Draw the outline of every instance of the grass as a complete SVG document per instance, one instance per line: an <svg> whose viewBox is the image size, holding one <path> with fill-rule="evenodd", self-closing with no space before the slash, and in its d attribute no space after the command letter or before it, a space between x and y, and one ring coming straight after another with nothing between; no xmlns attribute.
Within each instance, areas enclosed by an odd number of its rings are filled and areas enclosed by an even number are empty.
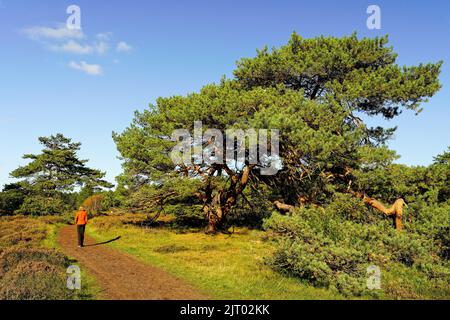
<svg viewBox="0 0 450 320"><path fill-rule="evenodd" d="M444 286L438 286L434 284L422 275L415 269L406 267L399 263L391 264L388 272L383 272L384 281L385 299L392 299L415 300L449 300L450 285Z"/></svg>
<svg viewBox="0 0 450 320"><path fill-rule="evenodd" d="M179 233L167 228L142 228L128 223L137 219L135 215L127 215L123 217L99 217L92 220L87 229L88 233L99 241L106 241L121 235L121 239L108 245L137 257L140 261L159 267L185 281L214 299L227 299L250 300L263 299L288 300L311 299L342 299L340 295L325 289L315 288L296 279L287 277L273 271L264 262L264 257L271 255L274 249L272 243L265 239L263 232L254 230L242 229L236 229L234 234L230 235L221 234L213 236L206 235L202 232L190 231Z"/></svg>

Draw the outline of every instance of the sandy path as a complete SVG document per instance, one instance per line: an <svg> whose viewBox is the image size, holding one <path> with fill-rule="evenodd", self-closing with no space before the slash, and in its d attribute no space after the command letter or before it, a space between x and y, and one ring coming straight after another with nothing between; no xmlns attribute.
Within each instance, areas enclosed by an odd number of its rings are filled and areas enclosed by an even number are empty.
<svg viewBox="0 0 450 320"><path fill-rule="evenodd" d="M176 300L207 299L207 297L198 292L189 285L169 274L159 269L143 263L128 254L120 252L103 244L98 244L90 237L86 235L84 248L77 248L77 238L75 226L68 226L61 229L58 238L58 242L66 255L76 259L90 274L96 278L103 291L101 298L105 299L122 300Z"/></svg>

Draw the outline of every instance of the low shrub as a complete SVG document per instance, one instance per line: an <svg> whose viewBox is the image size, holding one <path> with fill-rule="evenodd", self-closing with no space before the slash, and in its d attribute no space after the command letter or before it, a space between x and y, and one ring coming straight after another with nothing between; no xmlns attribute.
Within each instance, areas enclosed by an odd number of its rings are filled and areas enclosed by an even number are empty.
<svg viewBox="0 0 450 320"><path fill-rule="evenodd" d="M450 265L445 257L448 249L448 234L438 233L433 236L423 232L412 232L410 228L400 233L393 229L389 220L378 217L377 220L367 219L357 212L358 206L350 201L346 206L333 205L323 208L301 208L290 216L285 216L275 213L264 222L264 227L274 235L277 242L277 249L272 257L267 259L267 263L278 271L298 277L314 285L334 289L345 295L353 296L389 294L393 292L402 292L394 289L391 282L387 291L369 291L366 287L367 267L371 265L379 266L384 272L388 272L394 265L400 268L415 270L414 279L402 278L404 283L422 282L429 289L449 295ZM417 295L409 291L405 298Z"/></svg>

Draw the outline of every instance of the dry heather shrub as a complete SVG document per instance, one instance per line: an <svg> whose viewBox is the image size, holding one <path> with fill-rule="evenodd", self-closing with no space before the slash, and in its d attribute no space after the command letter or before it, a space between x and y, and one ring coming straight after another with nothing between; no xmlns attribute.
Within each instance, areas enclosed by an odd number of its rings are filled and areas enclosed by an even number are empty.
<svg viewBox="0 0 450 320"><path fill-rule="evenodd" d="M34 245L38 242L45 239L45 233L41 231L37 230L24 229L20 231L2 236L0 236L0 247L6 247L18 245L25 246L30 246Z"/></svg>
<svg viewBox="0 0 450 320"><path fill-rule="evenodd" d="M63 270L59 267L45 261L21 261L0 280L0 300L62 300L70 298L71 293L66 287L66 279Z"/></svg>
<svg viewBox="0 0 450 320"><path fill-rule="evenodd" d="M41 243L46 237L48 229L48 224L55 224L59 222L58 218L48 217L36 219L36 218L20 216L8 217L0 218L0 300L34 300L57 299L67 299L71 297L71 293L66 287L66 279L65 268L68 264L68 259L62 254L55 250L41 248Z"/></svg>
<svg viewBox="0 0 450 320"><path fill-rule="evenodd" d="M65 223L65 219L63 217L59 216L41 216L43 217L39 217L39 221L42 223L55 225L56 224Z"/></svg>
<svg viewBox="0 0 450 320"><path fill-rule="evenodd" d="M395 299L400 300L414 300L422 298L419 294L417 294L412 286L407 283L399 281L389 281L385 283L384 284L384 291L391 297L395 297Z"/></svg>
<svg viewBox="0 0 450 320"><path fill-rule="evenodd" d="M68 261L66 257L60 253L54 250L49 249L29 248L17 247L13 247L5 250L1 253L0 258L0 278L13 269L22 262L44 262L49 264L58 266L62 267L68 264Z"/></svg>
<svg viewBox="0 0 450 320"><path fill-rule="evenodd" d="M11 217L5 218L0 219L0 249L16 245L20 245L27 246L36 245L45 238L46 234L46 227L44 222L36 219L28 218L20 216L15 217Z"/></svg>

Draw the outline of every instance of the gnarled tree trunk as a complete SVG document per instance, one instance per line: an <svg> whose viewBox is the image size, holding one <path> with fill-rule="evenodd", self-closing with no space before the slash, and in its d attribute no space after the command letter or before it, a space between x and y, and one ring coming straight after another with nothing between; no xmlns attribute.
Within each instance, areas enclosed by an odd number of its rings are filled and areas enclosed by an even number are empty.
<svg viewBox="0 0 450 320"><path fill-rule="evenodd" d="M221 208L215 208L208 205L205 205L203 210L208 223L206 230L206 233L210 234L215 233L220 230L221 230L223 226L224 218L220 209Z"/></svg>
<svg viewBox="0 0 450 320"><path fill-rule="evenodd" d="M248 183L249 177L251 172L254 167L253 165L246 165L240 174L236 174L225 165L223 168L230 177L230 185L224 189L219 191L213 197L213 191L210 185L210 183L206 189L204 200L205 204L203 210L208 223L206 233L215 233L222 230L224 226L227 217L233 207L237 202L239 196L241 195ZM214 175L214 171L209 177L210 178Z"/></svg>
<svg viewBox="0 0 450 320"><path fill-rule="evenodd" d="M397 230L402 231L402 223L403 209L406 205L405 201L401 198L397 199L391 207L387 208L379 201L364 194L356 192L350 192L355 196L363 200L363 202L367 204L388 216L392 216L394 220L394 225Z"/></svg>

